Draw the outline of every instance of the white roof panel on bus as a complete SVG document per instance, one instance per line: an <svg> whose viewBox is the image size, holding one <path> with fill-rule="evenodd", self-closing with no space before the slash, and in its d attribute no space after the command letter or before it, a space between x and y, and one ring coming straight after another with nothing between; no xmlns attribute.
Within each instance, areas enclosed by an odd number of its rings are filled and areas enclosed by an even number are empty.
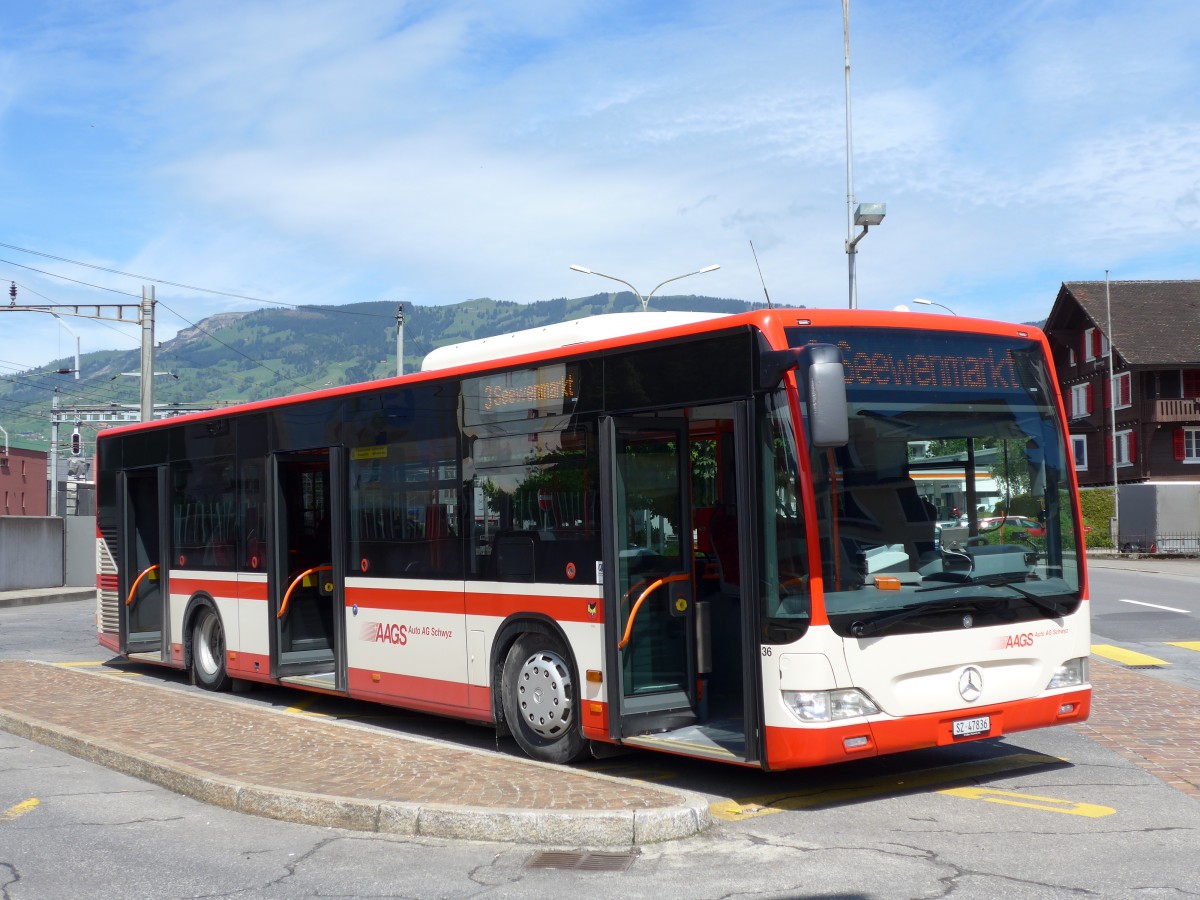
<svg viewBox="0 0 1200 900"><path fill-rule="evenodd" d="M656 311L604 314L440 347L426 355L421 366L422 371L442 369L607 339L657 330L719 318L727 314L712 313Z"/></svg>

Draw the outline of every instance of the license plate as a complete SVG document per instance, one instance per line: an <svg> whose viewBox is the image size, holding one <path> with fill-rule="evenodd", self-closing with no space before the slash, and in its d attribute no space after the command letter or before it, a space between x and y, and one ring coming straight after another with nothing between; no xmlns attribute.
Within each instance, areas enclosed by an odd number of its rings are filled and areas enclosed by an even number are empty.
<svg viewBox="0 0 1200 900"><path fill-rule="evenodd" d="M952 735L955 737L961 737L974 736L990 732L990 716L982 716L974 718L952 721Z"/></svg>

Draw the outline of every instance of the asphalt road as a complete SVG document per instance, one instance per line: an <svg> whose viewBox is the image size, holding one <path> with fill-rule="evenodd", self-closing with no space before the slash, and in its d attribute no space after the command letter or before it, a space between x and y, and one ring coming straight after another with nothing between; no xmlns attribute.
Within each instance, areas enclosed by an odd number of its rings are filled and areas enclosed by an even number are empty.
<svg viewBox="0 0 1200 900"><path fill-rule="evenodd" d="M768 773L639 752L587 764L616 777L666 783L706 794L717 824L698 838L642 847L628 856L571 858L560 863L626 868L615 872L540 867L542 847L398 838L259 819L217 809L0 732L0 899L70 896L147 897L237 896L242 897L524 897L536 892L628 897L687 898L737 896L855 898L929 897L982 898L1175 897L1195 893L1195 848L1200 845L1200 800L1173 789L1080 730L1069 726L812 771ZM1139 677L1186 682L1196 677L1200 652L1173 645L1196 639L1198 579L1179 570L1164 573L1092 568L1096 641L1132 651L1156 652L1167 665L1137 673ZM90 603L0 609L0 657L80 664L104 662L94 636ZM265 689L235 697L243 702L277 704L304 714L352 718L371 727L402 729L476 747L494 744L490 730L425 716L391 716L381 707ZM125 666L132 676L192 691L184 677L160 669ZM1140 606L1129 599L1169 606L1180 612Z"/></svg>
<svg viewBox="0 0 1200 900"><path fill-rule="evenodd" d="M1200 561L1167 559L1157 560L1092 560L1090 567L1090 592L1092 600L1093 653L1173 682L1200 689Z"/></svg>

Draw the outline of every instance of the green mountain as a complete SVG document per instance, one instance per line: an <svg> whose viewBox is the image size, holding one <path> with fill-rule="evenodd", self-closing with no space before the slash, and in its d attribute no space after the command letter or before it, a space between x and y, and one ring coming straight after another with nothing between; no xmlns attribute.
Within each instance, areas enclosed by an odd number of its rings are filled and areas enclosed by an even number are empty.
<svg viewBox="0 0 1200 900"><path fill-rule="evenodd" d="M395 375L397 305L388 301L335 306L266 309L215 315L192 325L156 348L154 366L155 376L155 404L170 403L210 406L276 397ZM128 373L140 373L139 350L86 352L80 360L81 377L44 374L73 367L73 359L54 360L33 371L0 377L0 424L15 438L30 446L49 446L52 399L57 388L60 408L67 411L139 404L140 380ZM435 347L604 313L637 311L641 306L632 292L622 292L521 304L483 298L446 306L404 306L404 371L417 371L424 356ZM744 301L694 296L654 297L651 309L730 313L742 312L758 306ZM86 416L81 432L88 447L96 426L88 426ZM60 429L60 440L67 441L72 428Z"/></svg>

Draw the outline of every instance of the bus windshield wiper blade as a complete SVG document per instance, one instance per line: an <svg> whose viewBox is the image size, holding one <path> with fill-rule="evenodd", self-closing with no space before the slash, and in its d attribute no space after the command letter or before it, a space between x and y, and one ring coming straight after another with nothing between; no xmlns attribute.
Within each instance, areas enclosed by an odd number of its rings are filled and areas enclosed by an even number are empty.
<svg viewBox="0 0 1200 900"><path fill-rule="evenodd" d="M923 614L966 608L976 609L981 600L985 601L991 598L964 597L954 597L908 607L889 615L870 621L855 621L850 628L851 635L857 638L867 637L880 633L893 625Z"/></svg>
<svg viewBox="0 0 1200 900"><path fill-rule="evenodd" d="M1040 610L1054 618L1060 618L1065 612L1055 601L1019 586L1012 578L993 577L985 580L972 579L952 583L954 588L977 586L997 588L1001 587L1008 588L1024 597ZM944 590L948 585L919 588L917 593L934 590Z"/></svg>
<svg viewBox="0 0 1200 900"><path fill-rule="evenodd" d="M1054 601L1019 586L1011 581L1003 580L995 580L982 583L989 587L1005 587L1010 589L1024 597L1040 610L1048 614L1053 618L1061 618L1064 614L1064 610Z"/></svg>

